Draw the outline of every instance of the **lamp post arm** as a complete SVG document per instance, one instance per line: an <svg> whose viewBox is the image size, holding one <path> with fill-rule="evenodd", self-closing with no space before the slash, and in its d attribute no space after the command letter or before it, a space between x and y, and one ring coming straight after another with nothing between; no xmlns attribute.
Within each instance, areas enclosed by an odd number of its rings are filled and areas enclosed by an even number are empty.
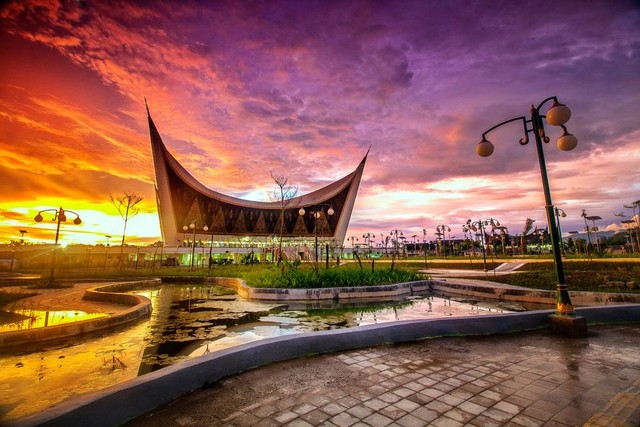
<svg viewBox="0 0 640 427"><path fill-rule="evenodd" d="M547 102L551 100L552 100L556 103L558 103L557 96L553 96L549 97L540 102L540 103L536 109L538 112L542 106Z"/></svg>
<svg viewBox="0 0 640 427"><path fill-rule="evenodd" d="M528 131L526 127L527 120L525 116L520 116L522 117L513 118L502 122L492 127L485 131L482 135L483 140L486 139L486 134L487 134L493 130L506 124L516 121L521 121L523 122L525 137L526 137Z"/></svg>

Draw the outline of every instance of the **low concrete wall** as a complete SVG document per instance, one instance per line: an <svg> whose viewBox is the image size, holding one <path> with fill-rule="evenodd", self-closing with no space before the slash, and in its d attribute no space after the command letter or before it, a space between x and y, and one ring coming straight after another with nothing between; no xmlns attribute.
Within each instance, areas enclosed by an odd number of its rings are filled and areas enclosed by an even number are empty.
<svg viewBox="0 0 640 427"><path fill-rule="evenodd" d="M86 290L82 299L131 306L116 314L106 317L46 327L0 333L0 346L3 350L36 342L49 342L62 340L88 333L100 331L135 322L142 318L149 317L152 309L150 300L142 296L121 293L145 286L156 285L160 283L159 279L109 284Z"/></svg>
<svg viewBox="0 0 640 427"><path fill-rule="evenodd" d="M378 299L408 295L428 291L435 281L425 280L387 285L354 287L324 288L303 289L281 288L255 288L248 286L244 280L236 278L218 277L214 278L206 278L205 281L234 289L241 298L268 301L317 301L321 300Z"/></svg>
<svg viewBox="0 0 640 427"><path fill-rule="evenodd" d="M548 327L548 317L555 310L542 310L522 313L441 319L406 321L276 337L219 351L139 377L96 394L78 398L9 425L18 426L44 425L49 426L82 425L89 423L94 426L115 426L142 415L181 396L211 384L225 377L267 364L310 355L351 350L384 344L407 342L442 336L477 335L517 332ZM640 305L622 305L578 309L578 314L586 317L589 323L640 322Z"/></svg>
<svg viewBox="0 0 640 427"><path fill-rule="evenodd" d="M550 304L555 305L556 301L556 291L503 288L496 288L488 286L475 285L462 282L456 282L456 278L446 280L430 280L433 290L444 292L451 294L457 294L482 298L496 299L504 301L535 303ZM572 303L576 306L601 305L627 303L640 303L640 294L615 294L595 292L578 292L570 291L570 296Z"/></svg>

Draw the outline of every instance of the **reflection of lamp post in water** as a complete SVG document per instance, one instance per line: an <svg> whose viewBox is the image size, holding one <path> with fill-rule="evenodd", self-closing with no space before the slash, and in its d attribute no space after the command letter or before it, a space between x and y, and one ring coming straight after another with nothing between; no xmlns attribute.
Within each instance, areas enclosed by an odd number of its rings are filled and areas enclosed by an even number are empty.
<svg viewBox="0 0 640 427"><path fill-rule="evenodd" d="M66 213L69 212L77 216L76 217L73 222L74 224L78 225L82 222L79 216L76 212L68 210L65 211L61 206L59 209L48 209L42 210L33 218L37 222L43 222L42 212L55 212L54 217L52 221L57 221L56 233L53 253L52 257L51 270L48 285L51 286L54 284L54 274L56 263L58 240L59 240L60 222L66 222Z"/></svg>

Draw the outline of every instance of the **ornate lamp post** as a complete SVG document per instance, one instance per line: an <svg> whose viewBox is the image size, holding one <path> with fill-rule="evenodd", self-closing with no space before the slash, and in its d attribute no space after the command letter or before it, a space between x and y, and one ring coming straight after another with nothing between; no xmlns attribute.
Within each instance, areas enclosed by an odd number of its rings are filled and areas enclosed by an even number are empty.
<svg viewBox="0 0 640 427"><path fill-rule="evenodd" d="M448 225L441 224L443 225L438 225L436 228L436 235L441 236L441 245L444 259L445 257L446 259L446 249L447 245L446 236L445 232L448 231L450 237L450 233L451 229Z"/></svg>
<svg viewBox="0 0 640 427"><path fill-rule="evenodd" d="M484 227L489 225L493 228L501 226L498 220L491 218L488 219L475 221L468 219L466 223L466 229L475 232L480 231L481 239L481 246L483 257L483 271L487 272L486 258L485 239L485 229ZM465 226L462 227L465 229Z"/></svg>
<svg viewBox="0 0 640 427"><path fill-rule="evenodd" d="M595 232L595 236L596 250L599 255L600 253L599 241L597 233L598 229L595 225L595 221L603 219L599 216L591 216L587 215L586 210L583 209L581 216L584 218L586 231L587 231L588 243L587 245L591 245L591 231ZM587 221L592 221L592 227L589 227ZM588 251L589 250L589 246L588 247Z"/></svg>
<svg viewBox="0 0 640 427"><path fill-rule="evenodd" d="M423 229L423 238L424 252L424 256L425 268L428 268L427 263L428 259L427 250L427 245L426 236L427 232L426 229Z"/></svg>
<svg viewBox="0 0 640 427"><path fill-rule="evenodd" d="M392 239L393 244L392 261L391 269L393 270L395 263L395 259L398 254L399 256L399 246L400 244L399 239L404 237L402 232L396 229L390 231L390 236Z"/></svg>
<svg viewBox="0 0 640 427"><path fill-rule="evenodd" d="M637 200L628 205L624 205L625 208L631 209L633 210L633 214L632 219L635 219L636 225L636 239L638 247L638 252L640 252L640 200ZM639 209L638 214L636 214L636 209Z"/></svg>
<svg viewBox="0 0 640 427"><path fill-rule="evenodd" d="M542 118L545 118L550 125L563 127L563 133L557 142L558 148L563 151L569 151L575 148L577 144L577 138L568 132L564 125L570 118L571 112L568 107L558 102L557 97L553 96L545 99L537 107L531 106L530 119L523 116L504 121L492 127L483 133L481 142L477 146L476 151L480 156L485 157L489 156L493 153L494 147L486 138L487 133L507 123L518 121L523 124L524 138L519 140L520 145L528 144L530 131L534 135L545 200L545 206L548 226L550 230L556 274L558 282L557 289L557 303L556 310L558 315L574 315L574 309L570 299L565 281L562 259L559 248L559 236L554 217L554 212L544 156L543 143L548 143L550 139L546 136ZM540 113L541 107L552 99L553 103L545 115Z"/></svg>
<svg viewBox="0 0 640 427"><path fill-rule="evenodd" d="M355 257L356 250L355 243L356 242L359 240L357 237L353 236L347 238L348 241L351 241L352 251L352 255Z"/></svg>
<svg viewBox="0 0 640 427"><path fill-rule="evenodd" d="M13 272L14 263L15 259L15 253L16 251L15 246L12 242L12 255L10 267L10 272ZM18 230L21 235L21 239L19 245L21 249L24 243L24 234L26 234L29 232L26 230Z"/></svg>
<svg viewBox="0 0 640 427"><path fill-rule="evenodd" d="M375 235L369 232L364 234L362 236L364 240L367 245L368 251L368 258L372 257L371 256L371 246L372 238L373 240L376 236Z"/></svg>
<svg viewBox="0 0 640 427"><path fill-rule="evenodd" d="M59 239L59 235L60 227L61 222L66 222L66 213L71 213L77 216L73 221L74 225L78 225L82 222L78 213L70 210L65 210L61 207L58 209L47 209L39 211L37 215L33 218L38 223L43 221L42 212L55 212L52 221L57 222L56 233L53 253L51 267L50 275L48 283L48 286L52 286L54 283L54 273L56 265L57 252L57 248Z"/></svg>
<svg viewBox="0 0 640 427"><path fill-rule="evenodd" d="M192 244L190 270L193 270L194 266L195 248L196 225L194 221L193 222L188 225L190 226L184 225L182 230L186 233L190 228L192 231ZM208 230L208 226L204 225L202 229L205 232L209 231Z"/></svg>
<svg viewBox="0 0 640 427"><path fill-rule="evenodd" d="M554 211L555 209L555 214L558 232L561 253L564 257L565 253L564 244L562 238L561 226L560 221L560 217L565 218L567 215L563 210L555 206Z"/></svg>
<svg viewBox="0 0 640 427"><path fill-rule="evenodd" d="M500 231L500 236L502 247L502 251L504 257L506 254L505 246L506 238L508 234L508 227L504 226L497 226L499 227L495 227Z"/></svg>
<svg viewBox="0 0 640 427"><path fill-rule="evenodd" d="M329 204L320 203L315 205L309 212L314 218L314 227L315 249L315 268L317 273L318 265L318 246L317 223L318 219L321 215L324 210L319 208L325 207L329 208L326 211L326 215L331 216L335 213L333 209ZM301 207L298 212L300 216L304 216L306 213L304 207Z"/></svg>
<svg viewBox="0 0 640 427"><path fill-rule="evenodd" d="M213 229L213 225L211 229L212 230L211 235L210 246L209 250L208 269L211 270L212 266L212 259L213 239L214 233ZM253 256L251 260L251 264L253 267ZM205 227L207 227L206 224Z"/></svg>
<svg viewBox="0 0 640 427"><path fill-rule="evenodd" d="M103 269L106 270L107 264L108 255L109 247L109 242L112 236L108 235L105 235L105 236L107 240L105 247L105 256Z"/></svg>

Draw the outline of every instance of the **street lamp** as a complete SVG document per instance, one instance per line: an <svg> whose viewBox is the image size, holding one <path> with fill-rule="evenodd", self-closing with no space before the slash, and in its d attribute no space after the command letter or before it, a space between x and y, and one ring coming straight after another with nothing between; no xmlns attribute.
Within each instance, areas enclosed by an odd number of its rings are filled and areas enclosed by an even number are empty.
<svg viewBox="0 0 640 427"><path fill-rule="evenodd" d="M565 255L564 242L563 244L562 236L560 220L560 217L565 218L567 215L563 210L557 207L555 207L555 214L558 232L559 237L560 241L560 250L562 255Z"/></svg>
<svg viewBox="0 0 640 427"><path fill-rule="evenodd" d="M74 225L78 225L82 222L78 213L70 210L65 210L61 207L58 209L47 209L39 211L37 215L33 218L38 223L43 221L42 212L55 212L54 216L52 221L57 222L56 232L53 255L52 254L51 270L49 279L48 286L53 286L54 282L54 273L56 264L57 250L58 243L59 237L60 226L61 222L66 222L66 213L71 213L77 216L73 221Z"/></svg>
<svg viewBox="0 0 640 427"><path fill-rule="evenodd" d="M447 225L441 224L443 225L438 225L436 228L436 235L441 236L441 245L443 253L443 257L446 258L446 249L447 245L446 240L446 236L445 231L449 231L449 237L450 235L451 228Z"/></svg>
<svg viewBox="0 0 640 427"><path fill-rule="evenodd" d="M597 233L598 229L595 225L595 221L603 219L599 216L591 216L587 215L586 210L583 209L581 215L584 219L587 233L588 241L588 246L591 245L591 232L592 230L595 234L596 250L599 255L600 253L599 241ZM589 227L587 221L592 221L592 227ZM589 251L589 246L587 248Z"/></svg>
<svg viewBox="0 0 640 427"><path fill-rule="evenodd" d="M424 254L425 268L428 268L427 261L427 245L426 236L427 232L426 229L423 229L423 236Z"/></svg>
<svg viewBox="0 0 640 427"><path fill-rule="evenodd" d="M495 148L486 138L487 133L505 124L516 121L523 122L524 138L519 140L520 145L526 145L529 141L529 131L534 134L545 199L545 206L548 225L550 230L556 274L558 280L556 310L558 315L573 315L575 312L569 296L565 280L561 254L559 248L559 234L553 217L554 212L549 185L542 142L548 143L550 139L546 136L542 119L545 118L550 125L562 127L563 133L557 142L558 148L563 151L569 151L575 148L578 142L576 137L568 132L564 125L570 118L571 112L568 107L558 102L557 97L553 96L542 101L537 108L532 105L530 110L531 118L529 119L523 116L504 121L492 127L483 133L481 142L476 147L476 153L482 157L490 156ZM554 101L545 116L540 113L541 107L550 100ZM531 128L527 127L531 123Z"/></svg>
<svg viewBox="0 0 640 427"><path fill-rule="evenodd" d="M318 208L327 207L329 208L326 211L326 215L331 216L334 214L333 208L328 204L321 203L314 205L313 209L308 212L312 215L314 219L314 227L315 249L315 265L316 273L318 270L318 245L317 222L321 215L324 210ZM306 213L304 207L301 207L298 212L300 216L304 216Z"/></svg>
<svg viewBox="0 0 640 427"><path fill-rule="evenodd" d="M390 231L390 236L392 237L392 241L394 245L394 249L392 253L392 268L393 270L396 255L399 255L399 239L403 237L403 232L399 230L395 229ZM395 236L395 239L393 239L393 236Z"/></svg>
<svg viewBox="0 0 640 427"><path fill-rule="evenodd" d="M355 243L359 240L357 237L353 236L347 238L348 241L351 241L352 250L352 254L354 257L356 252Z"/></svg>
<svg viewBox="0 0 640 427"><path fill-rule="evenodd" d="M112 236L108 235L105 235L107 242L105 248L105 256L103 269L106 270L108 255L109 246L109 242Z"/></svg>
<svg viewBox="0 0 640 427"><path fill-rule="evenodd" d="M627 229L629 241L632 251L630 252L634 253L635 251L635 243L633 239L632 230L633 229L635 224L635 220L629 219L631 220L622 220L621 223L624 224L625 228Z"/></svg>
<svg viewBox="0 0 640 427"><path fill-rule="evenodd" d="M196 225L194 222L193 222L188 225L190 226L184 225L182 230L186 233L190 228L192 231L192 244L191 257L190 270L193 270L194 266L195 248ZM208 230L208 226L204 225L202 229L205 232L209 231Z"/></svg>
<svg viewBox="0 0 640 427"><path fill-rule="evenodd" d="M374 236L376 235L369 232L364 234L363 234L362 238L363 237L365 241L365 244L367 244L368 250L368 258L372 257L371 256L371 245L372 239L373 239L377 236Z"/></svg>
<svg viewBox="0 0 640 427"><path fill-rule="evenodd" d="M640 253L640 200L637 200L628 205L624 205L625 208L631 209L633 210L633 214L632 219L635 219L636 225L636 238L638 246L638 250ZM638 214L636 214L636 209L639 209Z"/></svg>
<svg viewBox="0 0 640 427"><path fill-rule="evenodd" d="M489 219L474 221L468 219L466 223L466 229L471 230L474 232L480 231L481 239L481 246L483 257L483 270L487 273L486 258L486 252L485 243L486 245L485 236L485 226L492 226L492 228L499 227L500 225L499 221L490 217Z"/></svg>

